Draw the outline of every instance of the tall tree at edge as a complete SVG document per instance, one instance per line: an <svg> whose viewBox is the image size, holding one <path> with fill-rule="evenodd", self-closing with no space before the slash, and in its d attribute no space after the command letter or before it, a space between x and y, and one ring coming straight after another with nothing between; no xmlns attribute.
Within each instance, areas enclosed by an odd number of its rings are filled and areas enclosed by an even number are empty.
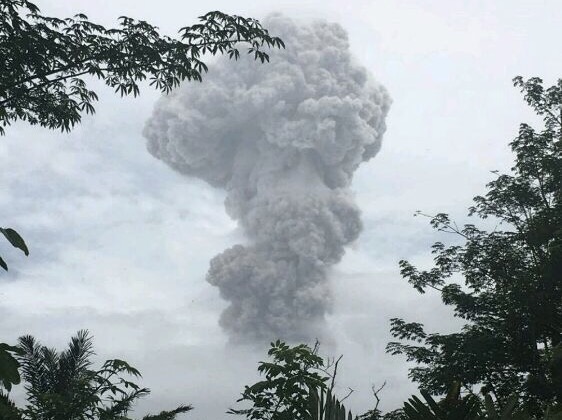
<svg viewBox="0 0 562 420"><path fill-rule="evenodd" d="M391 334L400 340L387 344L387 353L404 355L417 365L409 370L409 378L419 383L421 388L435 394L444 393L454 381L460 381L468 391L474 392L481 386L495 397L497 405L504 406L510 394L519 393L528 412L538 414L547 404L562 403L562 134L562 78L553 87L545 88L541 79L516 77L513 84L522 91L526 101L544 121L544 126L539 132L527 124L521 124L518 136L509 144L516 158L510 174L495 173L497 177L487 185L487 193L474 199L468 215L497 222L497 227L489 232L469 223L460 228L444 212L430 217L430 223L435 229L459 236L461 244L447 246L439 241L432 246L435 266L428 270L419 270L407 261L400 261L401 274L420 294L431 288L440 293L444 304L453 307L455 315L467 321L460 331L452 334L426 333L422 324L395 318L391 320ZM463 285L455 282L452 275L461 275Z"/></svg>

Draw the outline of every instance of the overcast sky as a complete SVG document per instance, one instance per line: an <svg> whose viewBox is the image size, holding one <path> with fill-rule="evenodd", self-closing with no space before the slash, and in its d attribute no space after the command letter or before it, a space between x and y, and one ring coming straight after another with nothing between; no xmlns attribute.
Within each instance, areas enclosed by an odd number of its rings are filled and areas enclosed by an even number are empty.
<svg viewBox="0 0 562 420"><path fill-rule="evenodd" d="M382 409L394 409L416 389L408 382L405 360L383 353L389 338L389 319L396 316L425 323L430 331L452 331L458 324L435 294L417 295L399 275L398 260L405 258L423 265L430 264L429 245L441 237L431 230L426 220L412 217L415 210L449 212L462 222L473 196L482 192L494 169L505 170L512 163L507 143L515 136L519 122L535 120L510 81L516 75L543 77L548 84L560 76L562 58L559 44L562 15L559 1L402 1L398 0L216 1L43 0L37 2L45 13L61 17L84 11L92 20L111 26L121 14L148 20L169 34L196 21L196 17L212 9L260 18L276 10L303 21L322 18L339 23L348 31L352 53L390 93L394 101L387 120L388 129L380 153L357 171L352 187L366 228L330 275L337 304L327 322L335 338L323 348L328 355L343 354L338 383L341 393L351 386L355 391L346 403L357 415L374 405L370 385L388 381L382 395ZM159 94L146 89L140 98L122 100L101 86L97 114L67 135L15 124L0 141L2 225L16 228L28 242L31 253L27 259L1 241L0 250L10 266L10 273L0 275L0 314L3 341L15 341L20 334L31 333L48 345L62 348L77 329L88 328L94 336L99 359L123 358L140 369L153 394L138 405L138 413L163 409L185 401L197 409L185 418L222 420L244 387L255 379L257 362L265 356L265 351L229 347L217 321L225 305L214 288L203 280L211 258L226 247L245 241L241 232L223 209L224 194L199 180L182 177L148 154L141 132Z"/></svg>

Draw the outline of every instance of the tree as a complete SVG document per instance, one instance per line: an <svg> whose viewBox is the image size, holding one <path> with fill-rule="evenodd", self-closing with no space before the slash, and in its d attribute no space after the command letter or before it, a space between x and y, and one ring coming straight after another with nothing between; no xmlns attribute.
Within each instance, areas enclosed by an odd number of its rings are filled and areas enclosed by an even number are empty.
<svg viewBox="0 0 562 420"><path fill-rule="evenodd" d="M420 391L427 404L423 403L417 396L412 396L408 401L404 403L402 418L408 420L429 420L433 419L446 420L476 420L485 418L481 410L481 402L477 396L470 394L461 399L460 396L460 382L453 385L446 398L439 402L435 401L427 391Z"/></svg>
<svg viewBox="0 0 562 420"><path fill-rule="evenodd" d="M438 242L433 245L435 267L429 270L419 270L407 261L400 261L401 275L421 293L432 288L440 293L444 304L452 306L456 316L467 321L460 331L452 334L426 333L422 324L393 318L391 334L401 340L387 344L387 351L393 354L402 354L418 365L409 370L409 377L419 383L422 389L433 394L443 394L455 381L459 381L470 391L482 385L484 391L492 394L500 408L506 405L511 394L520 394L527 410L537 416L548 403L562 404L562 372L560 360L562 327L562 78L551 88L544 88L541 78L524 79L516 76L514 85L520 88L526 101L544 121L544 128L539 132L527 124L521 124L518 136L509 144L515 155L515 163L510 174L500 174L487 185L487 194L475 198L468 215L497 222L497 227L490 232L469 223L460 228L444 212L429 218L434 229L456 235L462 242L448 246ZM454 281L453 274L462 275L462 285Z"/></svg>
<svg viewBox="0 0 562 420"><path fill-rule="evenodd" d="M8 399L6 394L2 394L0 400L0 413L9 418L21 420L128 420L127 414L136 400L149 394L150 390L141 387L127 377L140 378L140 372L123 360L116 359L108 360L97 370L92 369L91 357L94 355L92 339L87 331L80 331L71 340L67 349L61 353L41 345L32 335L19 338L19 351L18 358L21 365L27 400L26 408L19 409ZM150 416L145 416L142 420L173 420L177 414L190 411L193 407L183 405L173 410Z"/></svg>
<svg viewBox="0 0 562 420"><path fill-rule="evenodd" d="M245 388L238 402L247 401L253 403L251 408L240 410L230 409L229 413L245 415L248 419L279 420L290 420L305 419L309 412L309 394L311 390L323 390L327 389L328 376L321 370L324 366L324 361L317 353L317 346L313 349L303 344L291 347L279 340L272 344L268 354L272 358L272 362L259 362L258 373L265 375L265 379Z"/></svg>
<svg viewBox="0 0 562 420"><path fill-rule="evenodd" d="M468 394L462 397L460 391L460 382L455 382L446 397L437 403L427 391L421 391L425 403L415 395L411 397L404 403L403 408L384 415L369 417L360 416L357 420L481 420L530 420L534 418L525 409L521 409L518 405L519 400L517 395L512 395L502 409L498 411L491 396L487 393L481 398L474 394ZM558 408L547 407L545 411L538 416L542 420L562 420L562 411Z"/></svg>
<svg viewBox="0 0 562 420"><path fill-rule="evenodd" d="M319 348L318 343L312 348L304 344L292 347L278 340L271 345L268 355L274 359L270 362L260 362L258 370L261 374L265 375L265 379L245 388L238 402L246 401L252 404L249 408L240 410L230 409L229 414L245 415L247 419L260 420L351 420L352 416L343 405L333 394L334 383L340 358L333 361L324 361L317 353Z"/></svg>
<svg viewBox="0 0 562 420"><path fill-rule="evenodd" d="M230 58L239 59L238 44L249 44L248 52L262 62L270 60L263 47L284 47L282 40L269 34L257 20L214 11L200 17L200 23L179 29L180 39L160 35L156 27L144 21L121 16L119 27L109 29L89 21L86 15L80 13L72 18L61 19L41 15L39 8L28 0L0 0L0 54L3 64L0 80L0 133L13 121L22 120L45 127L67 131L80 121L82 112L95 113L93 102L97 100L97 94L89 89L83 76L92 76L102 80L122 96L131 94L136 97L140 92L139 82L148 79L150 85L167 94L183 80L200 80L207 67L201 58L205 54L227 54Z"/></svg>

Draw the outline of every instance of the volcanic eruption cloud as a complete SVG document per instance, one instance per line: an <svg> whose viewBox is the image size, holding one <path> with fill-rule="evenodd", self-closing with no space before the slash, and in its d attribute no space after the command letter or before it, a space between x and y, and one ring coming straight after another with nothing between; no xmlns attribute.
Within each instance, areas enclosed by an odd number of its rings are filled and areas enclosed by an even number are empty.
<svg viewBox="0 0 562 420"><path fill-rule="evenodd" d="M321 22L303 25L281 15L274 15L264 20L264 26L286 43L286 49L271 51L271 62L264 64L254 61L252 56L242 57L237 63L221 58L212 66L202 84L189 83L159 101L144 130L149 152L183 174L201 179L227 192L225 203L227 213L238 221L247 238L247 244L233 246L212 259L206 279L209 283L219 288L220 296L230 303L219 321L234 343L281 338L290 341L307 340L318 336L325 326L325 315L330 311L332 298L327 277L328 269L342 258L345 246L357 238L362 228L359 209L354 203L349 188L355 170L379 151L391 100L384 87L372 80L366 69L353 62L345 30L337 24Z"/></svg>

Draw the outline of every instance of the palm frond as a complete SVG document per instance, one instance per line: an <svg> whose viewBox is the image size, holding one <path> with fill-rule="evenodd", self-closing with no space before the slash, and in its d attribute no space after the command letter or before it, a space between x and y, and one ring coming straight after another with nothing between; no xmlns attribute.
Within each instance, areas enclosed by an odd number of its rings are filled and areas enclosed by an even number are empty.
<svg viewBox="0 0 562 420"><path fill-rule="evenodd" d="M28 399L33 403L39 394L43 393L48 391L47 371L43 356L43 348L35 338L29 335L19 337L19 346L22 352L17 358L21 366L22 379L26 382L25 389L28 395Z"/></svg>
<svg viewBox="0 0 562 420"><path fill-rule="evenodd" d="M149 394L150 393L149 389L145 388L140 388L133 391L118 398L110 397L111 404L107 407L101 408L99 410L100 416L100 420L107 419L112 419L124 417L131 409L134 402L138 399Z"/></svg>
<svg viewBox="0 0 562 420"><path fill-rule="evenodd" d="M177 415L181 413L185 413L192 410L194 408L190 405L182 405L173 410L167 411L163 411L158 414L154 415L148 415L144 416L142 420L175 420Z"/></svg>
<svg viewBox="0 0 562 420"><path fill-rule="evenodd" d="M93 340L88 331L86 330L81 330L73 337L72 337L67 350L61 353L59 362L60 366L61 374L68 377L79 377L86 373L91 366L92 362L89 359L94 355L93 346Z"/></svg>

